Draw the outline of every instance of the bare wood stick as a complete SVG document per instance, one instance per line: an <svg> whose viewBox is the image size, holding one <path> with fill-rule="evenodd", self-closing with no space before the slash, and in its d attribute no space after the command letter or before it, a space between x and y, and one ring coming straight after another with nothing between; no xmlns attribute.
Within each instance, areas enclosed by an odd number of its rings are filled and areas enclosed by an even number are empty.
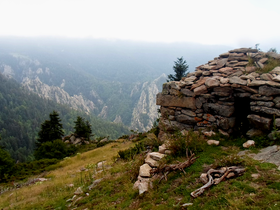
<svg viewBox="0 0 280 210"><path fill-rule="evenodd" d="M208 178L208 182L200 188L192 192L191 195L194 199L195 198L202 194L206 189L211 187L214 183L216 185L218 184L225 179L230 172L234 172L234 176L238 176L242 175L245 171L245 170L246 169L235 166L233 166L229 167L221 168L220 170L210 169L208 170L207 174ZM215 174L219 176L219 178L215 179L214 180L212 174Z"/></svg>

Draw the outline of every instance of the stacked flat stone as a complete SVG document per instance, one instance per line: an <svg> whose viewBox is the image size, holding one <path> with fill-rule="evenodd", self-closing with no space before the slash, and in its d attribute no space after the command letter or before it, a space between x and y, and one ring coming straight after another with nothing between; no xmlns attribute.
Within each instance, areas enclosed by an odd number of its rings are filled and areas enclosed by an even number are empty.
<svg viewBox="0 0 280 210"><path fill-rule="evenodd" d="M262 69L266 64L269 57L276 59L280 59L280 55L272 52L267 53L261 52L256 49L244 48L229 51L210 61L206 64L196 68L195 72L191 73L180 81L174 81L163 84L163 91L157 95L157 105L161 105L161 116L159 126L162 133L176 129L183 130L197 130L215 127L225 134L230 134L235 126L236 114L239 110L235 110L234 104L236 98L249 98L251 113L247 116L252 128L264 130L272 130L272 125L273 117L276 116L276 126L280 128L280 67L277 67L268 73L258 74L257 69Z"/></svg>

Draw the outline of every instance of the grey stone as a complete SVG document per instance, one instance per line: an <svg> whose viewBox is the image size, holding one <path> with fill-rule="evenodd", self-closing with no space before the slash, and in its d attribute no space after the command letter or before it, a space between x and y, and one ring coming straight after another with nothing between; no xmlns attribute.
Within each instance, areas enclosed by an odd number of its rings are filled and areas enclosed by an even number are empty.
<svg viewBox="0 0 280 210"><path fill-rule="evenodd" d="M263 58L258 61L259 62L263 64L267 61L268 61L268 58Z"/></svg>
<svg viewBox="0 0 280 210"><path fill-rule="evenodd" d="M177 116L176 117L176 121L180 122L181 123L191 124L195 124L199 121L201 121L201 119L196 117L192 117L187 115L179 115Z"/></svg>
<svg viewBox="0 0 280 210"><path fill-rule="evenodd" d="M280 165L280 154L279 150L280 150L279 146L275 145L274 146L270 146L263 149L261 149L259 153L253 156L254 159L256 160L263 161L267 162L272 163L278 166Z"/></svg>
<svg viewBox="0 0 280 210"><path fill-rule="evenodd" d="M280 66L275 67L271 72L270 70L270 74L275 74L279 75L280 73Z"/></svg>
<svg viewBox="0 0 280 210"><path fill-rule="evenodd" d="M91 190L99 184L103 179L104 178L101 178L96 180L87 188L90 190Z"/></svg>
<svg viewBox="0 0 280 210"><path fill-rule="evenodd" d="M234 73L229 75L229 77L234 77L235 76L239 77L239 76L243 75L243 72L239 70L235 72Z"/></svg>
<svg viewBox="0 0 280 210"><path fill-rule="evenodd" d="M266 82L268 81L258 80L253 80L252 82L247 85L250 86L259 86L266 85Z"/></svg>
<svg viewBox="0 0 280 210"><path fill-rule="evenodd" d="M139 176L144 177L150 177L150 170L152 169L149 165L145 163L146 164L142 164L144 165L140 166L139 172Z"/></svg>
<svg viewBox="0 0 280 210"><path fill-rule="evenodd" d="M222 118L218 120L217 121L217 125L223 129L224 130L228 130L230 128L228 119L226 118Z"/></svg>
<svg viewBox="0 0 280 210"><path fill-rule="evenodd" d="M248 148L252 146L255 146L255 142L253 140L249 140L243 144L244 149L245 148Z"/></svg>
<svg viewBox="0 0 280 210"><path fill-rule="evenodd" d="M208 140L207 143L209 145L214 145L218 146L220 142L216 140Z"/></svg>
<svg viewBox="0 0 280 210"><path fill-rule="evenodd" d="M220 68L224 67L227 62L228 59L226 58L222 59L220 59L218 60L216 65L216 69L220 69Z"/></svg>
<svg viewBox="0 0 280 210"><path fill-rule="evenodd" d="M251 95L251 97L250 98L254 100L269 101L273 100L273 97L269 97L260 95L258 94L254 94L256 95Z"/></svg>
<svg viewBox="0 0 280 210"><path fill-rule="evenodd" d="M197 98L196 99L196 106L199 110L202 106L202 103L200 99L201 97Z"/></svg>
<svg viewBox="0 0 280 210"><path fill-rule="evenodd" d="M81 141L81 138L76 138L73 144L76 145L80 143L81 143L82 139Z"/></svg>
<svg viewBox="0 0 280 210"><path fill-rule="evenodd" d="M186 82L188 81L192 82L196 80L198 78L195 76L189 76L191 77L187 77L183 80Z"/></svg>
<svg viewBox="0 0 280 210"><path fill-rule="evenodd" d="M220 85L220 82L217 80L213 78L209 78L205 81L205 85L209 88L211 88L216 87Z"/></svg>
<svg viewBox="0 0 280 210"><path fill-rule="evenodd" d="M280 96L276 97L273 99L273 101L275 104L280 103Z"/></svg>
<svg viewBox="0 0 280 210"><path fill-rule="evenodd" d="M256 67L254 66L246 66L245 70L248 74L249 73L256 71Z"/></svg>
<svg viewBox="0 0 280 210"><path fill-rule="evenodd" d="M216 120L216 119L213 115L209 114L204 114L203 117L203 119L211 122L215 122Z"/></svg>
<svg viewBox="0 0 280 210"><path fill-rule="evenodd" d="M259 116L260 115L250 114L252 115L248 115L247 117L251 124L252 124L257 128L261 130L269 130L271 125L271 121L272 121L271 119Z"/></svg>
<svg viewBox="0 0 280 210"><path fill-rule="evenodd" d="M160 130L171 131L177 130L177 129L181 130L186 129L184 130L189 130L193 129L193 126L182 123L176 122L178 121L173 121L165 120L161 118L160 119L159 126Z"/></svg>
<svg viewBox="0 0 280 210"><path fill-rule="evenodd" d="M272 80L276 82L280 82L280 75L276 75L278 76L272 78Z"/></svg>
<svg viewBox="0 0 280 210"><path fill-rule="evenodd" d="M158 167L159 166L159 162L158 161L153 159L153 158L150 157L150 152L145 159L145 163L146 163L151 167Z"/></svg>
<svg viewBox="0 0 280 210"><path fill-rule="evenodd" d="M196 116L196 113L190 110L187 110L183 109L182 111L181 109L181 113L189 116L194 117Z"/></svg>
<svg viewBox="0 0 280 210"><path fill-rule="evenodd" d="M193 109L196 109L195 102L195 98L191 97L179 97L168 95L163 95L160 93L158 94L157 95L156 104L158 105L170 107L174 106L177 107L181 107Z"/></svg>
<svg viewBox="0 0 280 210"><path fill-rule="evenodd" d="M185 95L188 96L193 97L194 96L194 92L188 89L181 89L180 92Z"/></svg>
<svg viewBox="0 0 280 210"><path fill-rule="evenodd" d="M202 75L202 71L200 70L196 71L195 72L195 76L198 77Z"/></svg>
<svg viewBox="0 0 280 210"><path fill-rule="evenodd" d="M270 86L279 88L280 87L280 83L272 81L266 81L266 85L269 85Z"/></svg>
<svg viewBox="0 0 280 210"><path fill-rule="evenodd" d="M158 152L151 152L153 153L149 153L150 157L155 160L158 161L162 159L165 155Z"/></svg>
<svg viewBox="0 0 280 210"><path fill-rule="evenodd" d="M74 193L74 195L78 195L83 194L83 192L81 188L82 187L78 187Z"/></svg>
<svg viewBox="0 0 280 210"><path fill-rule="evenodd" d="M202 85L194 89L194 94L196 95L200 95L206 93L207 93L207 87L204 85Z"/></svg>
<svg viewBox="0 0 280 210"><path fill-rule="evenodd" d="M213 112L215 114L221 115L225 117L229 117L233 115L234 111L235 110L233 106L225 106L217 104L211 103L205 103L203 106L204 111L208 113L212 113Z"/></svg>
<svg viewBox="0 0 280 210"><path fill-rule="evenodd" d="M230 53L229 52L225 52L227 53L220 54L219 57L224 58L225 58L229 57Z"/></svg>
<svg viewBox="0 0 280 210"><path fill-rule="evenodd" d="M267 73L260 75L260 77L262 80L271 81L273 80L273 78L271 74ZM280 78L279 76L279 80L280 82Z"/></svg>
<svg viewBox="0 0 280 210"><path fill-rule="evenodd" d="M262 131L258 129L253 129L255 128L248 130L246 134L248 136L251 138L255 136L259 136L263 135L263 131Z"/></svg>
<svg viewBox="0 0 280 210"><path fill-rule="evenodd" d="M229 83L235 84L246 85L247 85L247 81L245 80L243 80L236 76L232 76L234 77L229 78Z"/></svg>
<svg viewBox="0 0 280 210"><path fill-rule="evenodd" d="M245 48L238 48L240 49L235 49L228 52L233 53L255 53L259 51L257 49Z"/></svg>
<svg viewBox="0 0 280 210"><path fill-rule="evenodd" d="M261 86L260 88L259 86L259 94L262 95L267 96L280 95L280 89L272 87L265 86Z"/></svg>

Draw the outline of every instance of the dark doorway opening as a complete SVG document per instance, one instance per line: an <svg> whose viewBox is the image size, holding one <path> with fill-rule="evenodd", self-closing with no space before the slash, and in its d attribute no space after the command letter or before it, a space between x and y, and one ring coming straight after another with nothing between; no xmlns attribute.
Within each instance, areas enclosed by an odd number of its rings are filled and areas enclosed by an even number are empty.
<svg viewBox="0 0 280 210"><path fill-rule="evenodd" d="M246 98L235 97L234 108L235 106L235 115L236 119L235 124L235 131L234 133L239 136L244 135L245 135L248 130L250 129L250 125L247 117L250 113L251 112L250 107L250 98L246 97Z"/></svg>

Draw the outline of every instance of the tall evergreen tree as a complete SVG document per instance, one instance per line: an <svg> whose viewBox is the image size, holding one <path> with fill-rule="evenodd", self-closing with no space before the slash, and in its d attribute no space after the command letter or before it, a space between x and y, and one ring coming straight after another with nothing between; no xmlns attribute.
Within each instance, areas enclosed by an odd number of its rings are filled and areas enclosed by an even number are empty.
<svg viewBox="0 0 280 210"><path fill-rule="evenodd" d="M61 123L60 124L61 120L59 117L59 114L55 111L49 114L50 120L46 120L45 122L41 124L41 129L38 134L38 142L37 146L39 146L43 143L50 141L52 142L57 139L61 139L64 134L63 127Z"/></svg>
<svg viewBox="0 0 280 210"><path fill-rule="evenodd" d="M182 78L183 77L187 76L188 72L187 71L189 66L187 64L186 60L183 59L183 57L179 58L177 58L177 61L174 61L175 65L174 64L173 69L175 73L175 75L169 74L168 77L169 80L167 80L168 82L171 81L180 81Z"/></svg>
<svg viewBox="0 0 280 210"><path fill-rule="evenodd" d="M83 118L79 116L78 116L76 121L73 123L75 123L74 130L75 128L75 132L78 136L87 138L88 139L89 139L92 133L91 125L90 125L89 121L84 122L84 118Z"/></svg>

